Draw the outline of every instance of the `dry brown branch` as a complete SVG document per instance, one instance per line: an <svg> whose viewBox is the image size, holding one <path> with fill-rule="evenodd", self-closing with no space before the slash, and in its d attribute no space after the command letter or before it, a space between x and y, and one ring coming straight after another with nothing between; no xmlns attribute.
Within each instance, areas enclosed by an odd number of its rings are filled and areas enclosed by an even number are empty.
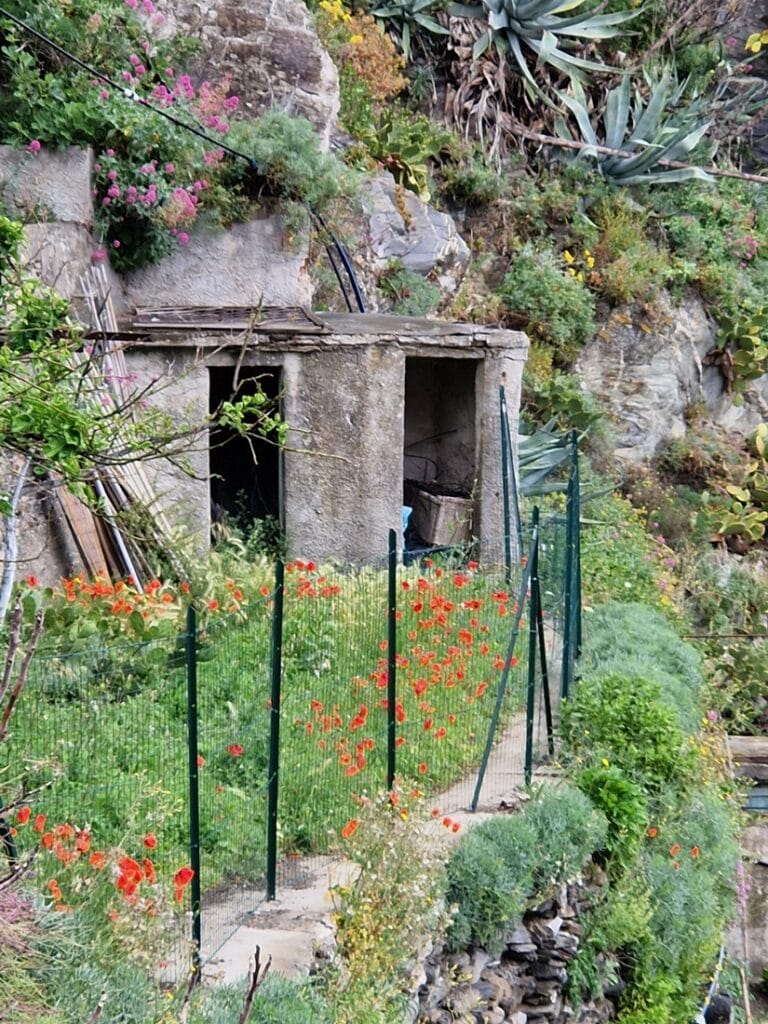
<svg viewBox="0 0 768 1024"><path fill-rule="evenodd" d="M179 1024L186 1024L188 1018L192 996L201 979L201 972L196 959L195 964L190 971L190 976L179 1011L178 1016Z"/></svg>
<svg viewBox="0 0 768 1024"><path fill-rule="evenodd" d="M634 73L647 64L651 56L665 46L670 40L674 40L680 31L694 24L703 25L706 15L712 8L711 0L697 0L693 3L687 4L679 15L669 26L637 59L628 69L629 73Z"/></svg>
<svg viewBox="0 0 768 1024"><path fill-rule="evenodd" d="M588 150L607 155L625 158L638 156L637 152L626 151L602 145L594 145L576 140L567 140L533 131L512 118L508 118L506 127L511 133L544 145L579 151ZM719 168L712 165L702 168L679 161L663 159L658 159L658 166L673 169L699 169L715 177L732 178L762 184L768 184L768 177L766 176Z"/></svg>
<svg viewBox="0 0 768 1024"><path fill-rule="evenodd" d="M244 1005L239 1020L238 1024L246 1024L251 1011L256 991L263 982L266 977L271 965L272 959L270 955L262 971L260 961L260 948L257 946L249 964L249 972L248 985Z"/></svg>
<svg viewBox="0 0 768 1024"><path fill-rule="evenodd" d="M44 612L39 608L36 614L32 632L28 641L24 655L18 671L16 682L9 696L0 721L0 743L5 738L9 721L15 705L26 683L30 663L42 633L44 618Z"/></svg>
<svg viewBox="0 0 768 1024"><path fill-rule="evenodd" d="M35 857L36 851L32 851L25 859L14 864L8 875L0 879L0 893L13 887L16 882L26 873Z"/></svg>
<svg viewBox="0 0 768 1024"><path fill-rule="evenodd" d="M100 996L96 1006L93 1012L86 1023L87 1024L94 1024L100 1018L103 1011L107 996L105 991L103 991Z"/></svg>
<svg viewBox="0 0 768 1024"><path fill-rule="evenodd" d="M18 649L22 619L22 611L20 599L17 599L11 618L9 639L7 646L3 674L0 684L0 706L3 701L8 690L15 660Z"/></svg>

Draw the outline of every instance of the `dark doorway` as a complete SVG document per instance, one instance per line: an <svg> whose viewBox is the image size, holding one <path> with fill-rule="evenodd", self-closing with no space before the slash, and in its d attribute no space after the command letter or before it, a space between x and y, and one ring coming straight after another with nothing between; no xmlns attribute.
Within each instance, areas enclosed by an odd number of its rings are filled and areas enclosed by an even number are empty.
<svg viewBox="0 0 768 1024"><path fill-rule="evenodd" d="M277 522L282 522L281 493L281 454L279 446L266 438L243 438L231 429L217 428L211 432L209 455L209 469L211 480L212 522L228 518L244 529L251 527L255 520L271 519ZM239 370L238 396L256 394L259 389L275 404L280 400L280 369L276 367L246 367ZM209 372L209 409L213 414L223 401L234 400L233 367L210 367Z"/></svg>
<svg viewBox="0 0 768 1024"><path fill-rule="evenodd" d="M468 495L474 486L476 471L476 404L475 400L477 360L411 357L406 360L405 394L404 479L435 486L448 494Z"/></svg>
<svg viewBox="0 0 768 1024"><path fill-rule="evenodd" d="M403 501L404 548L414 550L430 547L448 547L466 542L471 535L472 499L477 473L476 459L477 433L476 383L479 361L465 359L412 357L406 359L404 416Z"/></svg>

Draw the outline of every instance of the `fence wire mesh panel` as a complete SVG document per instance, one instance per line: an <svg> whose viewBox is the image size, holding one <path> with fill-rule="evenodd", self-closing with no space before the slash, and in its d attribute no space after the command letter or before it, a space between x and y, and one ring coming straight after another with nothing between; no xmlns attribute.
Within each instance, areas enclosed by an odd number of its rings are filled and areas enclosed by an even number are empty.
<svg viewBox="0 0 768 1024"><path fill-rule="evenodd" d="M189 832L186 687L183 642L173 636L134 644L90 645L66 656L39 650L31 663L27 683L14 712L11 731L5 744L9 777L23 779L32 813L26 833L20 833L20 853L32 839L43 844L32 870L49 871L60 884L50 892L66 908L68 884L78 885L78 904L87 890L87 867L97 873L112 861L121 868L107 909L118 926L128 901L155 914L158 902L155 878L165 880L166 895L172 900L171 879L189 864ZM181 936L181 920L171 956L186 959L193 949ZM186 881L177 893L179 910L190 906Z"/></svg>
<svg viewBox="0 0 768 1024"><path fill-rule="evenodd" d="M195 651L197 694L197 747L194 756L199 796L199 831L201 903L201 952L204 959L210 958L239 925L265 900L267 852L267 798L270 722L270 651L272 616L272 595L266 595L261 601L253 601L237 615L218 618L195 630Z"/></svg>
<svg viewBox="0 0 768 1024"><path fill-rule="evenodd" d="M301 856L325 853L337 841L340 829L354 814L356 796L376 792L385 786L387 759L387 561L382 557L363 567L300 560L286 563L282 633L282 675L279 788L279 885L297 885L307 862Z"/></svg>
<svg viewBox="0 0 768 1024"><path fill-rule="evenodd" d="M479 550L453 551L450 563L441 564L439 558L423 560L418 575L403 579L398 630L403 667L398 669L398 687L403 703L408 702L408 718L400 732L406 741L398 755L398 770L404 777L423 778L428 790L442 804L454 808L470 805L479 769L484 760L492 722L495 730L490 742L496 745L503 735L507 759L522 767L524 758L524 714L528 651L519 627L526 595L520 589L525 567L519 557L510 566L504 538L486 538Z"/></svg>

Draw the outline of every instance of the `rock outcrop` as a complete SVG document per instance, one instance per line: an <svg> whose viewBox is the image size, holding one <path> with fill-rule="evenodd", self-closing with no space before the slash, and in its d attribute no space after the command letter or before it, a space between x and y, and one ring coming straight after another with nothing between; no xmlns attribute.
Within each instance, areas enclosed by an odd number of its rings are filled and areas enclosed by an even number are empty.
<svg viewBox="0 0 768 1024"><path fill-rule="evenodd" d="M162 31L168 35L182 34L200 40L203 52L189 67L195 78L214 82L231 75L231 92L239 97L245 112L252 117L270 108L278 108L294 116L303 116L313 124L327 148L338 110L339 100L337 70L315 33L312 17L301 0L188 0L163 5L166 21Z"/></svg>
<svg viewBox="0 0 768 1024"><path fill-rule="evenodd" d="M747 437L768 413L768 376L754 382L742 406L734 406L730 395L726 394L723 377L717 367L705 364L705 357L715 346L716 327L698 298L688 297L673 305L669 298L662 295L652 316L645 315L636 307L622 307L612 311L593 341L586 346L576 365L584 388L599 399L614 420L617 457L634 462L653 457L661 447L685 434L687 414L693 405L703 407L711 422Z"/></svg>

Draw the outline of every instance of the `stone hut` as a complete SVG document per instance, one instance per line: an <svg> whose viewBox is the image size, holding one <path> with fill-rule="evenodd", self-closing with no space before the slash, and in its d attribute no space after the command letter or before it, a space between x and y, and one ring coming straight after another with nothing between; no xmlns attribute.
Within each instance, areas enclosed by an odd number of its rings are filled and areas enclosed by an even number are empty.
<svg viewBox="0 0 768 1024"><path fill-rule="evenodd" d="M169 409L184 407L192 420L199 420L231 393L235 371L245 388L250 379L279 401L289 436L282 452L267 442L259 445L255 465L246 440L218 433L209 447L189 454L194 477L183 477L165 467L154 473L153 486L170 519L206 539L209 533L211 509L280 518L291 554L362 561L385 556L389 529L400 531L403 506L414 507L418 533L427 544L447 545L472 534L488 541L503 534L499 387L504 386L509 407L516 412L528 338L519 333L464 324L370 314L307 314L299 309L281 321L277 313L248 328L248 310L228 309L213 329L210 309L196 327L174 310L132 318L132 328L148 333L126 351L130 370L144 378L173 373L160 398Z"/></svg>
<svg viewBox="0 0 768 1024"><path fill-rule="evenodd" d="M360 561L384 557L390 528L401 532L402 508L417 501L419 535L427 544L444 545L471 534L487 541L502 535L499 387L504 385L514 437L527 338L522 333L467 324L369 314L312 313L307 243L287 247L284 241L279 210L267 210L258 218L225 232L194 234L189 245L158 265L122 277L108 270L107 279L130 372L142 379L164 379L156 401L174 414L183 410L199 422L230 394L235 374L246 384L256 379L269 396L278 399L290 432L283 452L268 443L258 446L257 463L235 438L219 435L188 453L192 477L159 462L147 467L158 512L203 548L210 538L211 509L278 517L284 526L290 554ZM0 147L0 178L12 185L12 198L21 211L46 207L46 221L29 220L26 258L30 270L83 310L81 282L96 246L92 238L91 154L70 150L34 156ZM33 492L22 503L21 570L50 579L79 567L75 558L56 547Z"/></svg>

